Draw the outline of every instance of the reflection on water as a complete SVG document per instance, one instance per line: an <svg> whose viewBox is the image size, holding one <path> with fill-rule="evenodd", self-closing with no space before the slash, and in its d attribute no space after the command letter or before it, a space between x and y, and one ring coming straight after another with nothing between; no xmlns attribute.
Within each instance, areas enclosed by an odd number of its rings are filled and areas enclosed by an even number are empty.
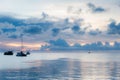
<svg viewBox="0 0 120 80"><path fill-rule="evenodd" d="M36 54L32 56L33 57L29 56L28 58L18 58L19 60L19 62L17 61L18 62L20 66L27 66L29 67L19 68L12 68L0 69L0 80L120 80L120 60L118 60L119 56L119 54L116 54L116 56L112 54L95 54L93 58L93 55L89 55L85 54L86 55L81 54L77 55L78 54L53 54L58 58L52 57L48 57L48 54L43 54L39 55L39 59L38 56L38 54ZM46 60L45 56L46 55L46 57L50 59L47 59ZM44 57L40 58L41 55ZM15 58L14 56L14 58L12 57L14 60ZM102 55L103 57L99 56ZM12 64L15 66L17 65ZM52 53L51 55L53 55ZM89 56L89 58L87 57ZM36 58L35 56L36 55ZM25 64L22 64L23 63Z"/></svg>

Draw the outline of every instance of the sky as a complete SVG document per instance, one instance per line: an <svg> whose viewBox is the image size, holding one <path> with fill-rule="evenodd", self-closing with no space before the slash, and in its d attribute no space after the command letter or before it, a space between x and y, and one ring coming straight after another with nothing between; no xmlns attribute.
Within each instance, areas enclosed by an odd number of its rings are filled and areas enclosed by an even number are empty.
<svg viewBox="0 0 120 80"><path fill-rule="evenodd" d="M114 46L113 50L120 42L120 15L119 17L120 9L120 0L68 0L0 0L0 49L3 50L7 50L11 49L15 50L19 50L21 45L20 42L21 38L21 35L23 35L24 41L24 47L27 49L33 50L37 50L41 49L48 50L52 49L53 50L57 48L63 50L61 47L66 47L63 49L74 49L76 46L76 44L80 44L80 46L77 45L78 49L87 49L85 46L93 47L98 45L99 42L102 43L102 47L108 46L109 43L109 49ZM93 46L93 44L97 44L95 45Z"/></svg>

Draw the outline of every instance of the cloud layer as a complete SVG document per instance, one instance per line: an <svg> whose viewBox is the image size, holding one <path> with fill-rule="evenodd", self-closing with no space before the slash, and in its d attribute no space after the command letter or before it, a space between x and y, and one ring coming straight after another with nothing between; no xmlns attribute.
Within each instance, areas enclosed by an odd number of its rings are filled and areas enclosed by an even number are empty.
<svg viewBox="0 0 120 80"><path fill-rule="evenodd" d="M2 38L0 41L1 43L2 41L3 45L6 45L6 42L12 42L12 43L16 42L20 42L20 37L22 33L24 36L24 41L30 43L38 42L45 43L47 44L45 45L47 46L42 46L42 50L43 49L47 47L48 49L48 46L51 50L58 49L76 49L76 46L79 46L78 49L87 49L92 46L95 50L97 45L98 47L98 42L96 45L96 42L100 40L100 41L99 45L107 40L108 43L112 40L108 38L115 38L113 42L119 42L119 38L118 37L120 34L120 23L116 23L116 21L112 21L108 23L106 27L107 29L103 31L102 31L98 29L92 29L90 24L90 27L89 24L85 23L85 21L83 18L79 19L75 19L71 21L71 18L62 19L51 17L48 15L44 13L43 15L42 13L42 18L36 18L20 19L8 16L1 16L0 19L0 37ZM82 43L81 41L84 41L85 44L87 44L87 45L84 46L78 45ZM102 49L108 49L106 48L105 48L102 44ZM86 43L92 43L93 44L89 45ZM70 46L70 44L74 44L74 46ZM97 49L101 49L100 45ZM91 37L95 37L96 39L91 38ZM114 48L109 46L110 47L109 49ZM50 46L47 45L48 44L50 44ZM103 39L101 39L102 36ZM112 37L111 36L112 33ZM100 35L101 37L99 37ZM55 40L57 41L54 41ZM89 39L89 42L88 41ZM76 43L78 44L75 44Z"/></svg>
<svg viewBox="0 0 120 80"><path fill-rule="evenodd" d="M68 42L63 39L58 39L56 40L51 40L47 43L49 43L49 45L45 45L41 47L41 50L44 51L50 50L51 51L70 51L79 50L77 51L82 50L119 50L120 48L120 43L116 42L114 42L113 46L112 44L111 46L109 42L105 42L104 44L101 42L100 41L89 44L82 45L78 43L75 43L75 44L71 46L67 43Z"/></svg>

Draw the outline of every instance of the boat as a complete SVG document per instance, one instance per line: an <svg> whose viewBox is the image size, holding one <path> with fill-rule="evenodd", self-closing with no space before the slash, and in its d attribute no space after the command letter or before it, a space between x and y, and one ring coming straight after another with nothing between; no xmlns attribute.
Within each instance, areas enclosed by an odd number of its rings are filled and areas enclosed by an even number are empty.
<svg viewBox="0 0 120 80"><path fill-rule="evenodd" d="M18 57L26 57L28 55L26 54L25 54L23 50L24 50L23 45L23 35L21 35L21 48L20 52L19 52L15 55Z"/></svg>
<svg viewBox="0 0 120 80"><path fill-rule="evenodd" d="M7 51L3 53L5 54L3 55L13 55L13 51Z"/></svg>
<svg viewBox="0 0 120 80"><path fill-rule="evenodd" d="M22 51L19 52L15 55L19 57L23 57L28 56Z"/></svg>
<svg viewBox="0 0 120 80"><path fill-rule="evenodd" d="M89 49L88 53L90 54L91 52Z"/></svg>

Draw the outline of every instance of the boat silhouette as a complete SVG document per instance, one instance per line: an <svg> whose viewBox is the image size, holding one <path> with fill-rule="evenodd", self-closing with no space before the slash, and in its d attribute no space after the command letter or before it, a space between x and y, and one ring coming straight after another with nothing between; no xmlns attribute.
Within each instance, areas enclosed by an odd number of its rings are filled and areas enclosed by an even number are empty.
<svg viewBox="0 0 120 80"><path fill-rule="evenodd" d="M16 56L19 57L25 57L29 54L30 54L29 50L25 55L25 52L22 50L24 50L23 43L23 35L21 35L21 48L20 52L17 52Z"/></svg>
<svg viewBox="0 0 120 80"><path fill-rule="evenodd" d="M13 51L7 51L3 53L5 54L3 55L13 55Z"/></svg>
<svg viewBox="0 0 120 80"><path fill-rule="evenodd" d="M88 52L89 54L92 53L90 50Z"/></svg>
<svg viewBox="0 0 120 80"><path fill-rule="evenodd" d="M15 55L19 57L26 56L28 55L26 54L22 51L19 52Z"/></svg>

